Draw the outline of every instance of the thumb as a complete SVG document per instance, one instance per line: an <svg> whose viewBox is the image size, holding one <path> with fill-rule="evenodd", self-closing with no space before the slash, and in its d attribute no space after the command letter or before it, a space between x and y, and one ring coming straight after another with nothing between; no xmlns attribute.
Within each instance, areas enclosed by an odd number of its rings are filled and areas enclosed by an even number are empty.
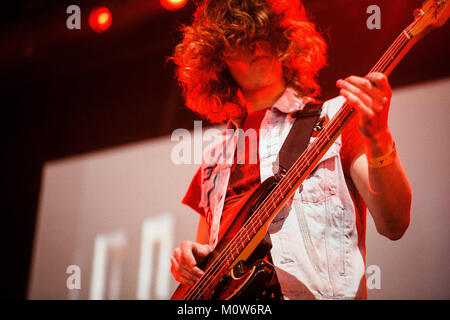
<svg viewBox="0 0 450 320"><path fill-rule="evenodd" d="M193 253L198 257L206 257L212 250L212 248L207 244L201 245L203 244L195 243L193 247Z"/></svg>

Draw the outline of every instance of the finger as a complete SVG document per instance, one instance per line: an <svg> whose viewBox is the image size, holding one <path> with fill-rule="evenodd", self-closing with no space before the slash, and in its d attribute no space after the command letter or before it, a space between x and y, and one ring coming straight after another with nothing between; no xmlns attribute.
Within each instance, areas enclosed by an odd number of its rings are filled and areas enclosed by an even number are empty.
<svg viewBox="0 0 450 320"><path fill-rule="evenodd" d="M206 257L211 251L211 250L210 246L206 244L204 245L198 243L194 243L192 249L194 255L200 258Z"/></svg>
<svg viewBox="0 0 450 320"><path fill-rule="evenodd" d="M181 251L180 247L178 247L174 249L173 256L172 256L177 262L177 266L178 264L178 263L181 259Z"/></svg>
<svg viewBox="0 0 450 320"><path fill-rule="evenodd" d="M171 267L170 270L173 276L176 278L180 272L180 270L179 272L180 267L176 259L175 259L173 255L170 259L171 263Z"/></svg>
<svg viewBox="0 0 450 320"><path fill-rule="evenodd" d="M190 286L196 283L195 282L193 279L191 279L186 277L182 274L175 274L174 276L175 280L185 285Z"/></svg>
<svg viewBox="0 0 450 320"><path fill-rule="evenodd" d="M171 256L172 268L178 273L182 272L185 276L189 277L192 275L191 270L192 269L189 265L183 264L181 256L181 249L182 248L178 247L174 250L174 253L172 257Z"/></svg>
<svg viewBox="0 0 450 320"><path fill-rule="evenodd" d="M366 106L358 97L347 90L345 89L340 89L340 94L345 97L349 104L358 110L358 112L366 121L369 120L375 115L373 110Z"/></svg>
<svg viewBox="0 0 450 320"><path fill-rule="evenodd" d="M387 98L390 98L392 94L392 90L387 77L385 74L378 72L373 72L368 74L365 78L369 80L377 88L387 96Z"/></svg>
<svg viewBox="0 0 450 320"><path fill-rule="evenodd" d="M373 98L355 84L349 81L343 80L341 80L341 79L337 81L337 86L342 89L344 89L348 91L359 98L365 105L369 107L373 105Z"/></svg>
<svg viewBox="0 0 450 320"><path fill-rule="evenodd" d="M194 256L193 251L193 244L194 243L185 241L181 243L181 259L179 260L181 264L187 268L188 270L192 270L193 267L196 266L197 262Z"/></svg>
<svg viewBox="0 0 450 320"><path fill-rule="evenodd" d="M196 280L197 280L201 277L203 276L204 272L204 271L197 267L194 267L192 270L192 274L194 275L195 279Z"/></svg>
<svg viewBox="0 0 450 320"><path fill-rule="evenodd" d="M345 79L345 80L351 84L352 85L357 87L363 92L368 95L372 99L376 100L378 103L383 105L389 101L388 97L389 93L379 89L368 79L355 76L351 76Z"/></svg>
<svg viewBox="0 0 450 320"><path fill-rule="evenodd" d="M187 270L181 265L178 263L174 257L171 257L171 261L172 265L171 267L171 271L175 279L177 279L182 278L185 282L188 280L193 283L199 279L200 277L198 271L194 274L191 272Z"/></svg>

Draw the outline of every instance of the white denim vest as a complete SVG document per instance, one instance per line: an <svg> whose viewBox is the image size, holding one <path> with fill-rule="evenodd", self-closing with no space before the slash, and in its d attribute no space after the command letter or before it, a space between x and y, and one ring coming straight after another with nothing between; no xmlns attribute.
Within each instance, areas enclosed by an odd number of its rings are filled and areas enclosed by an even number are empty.
<svg viewBox="0 0 450 320"><path fill-rule="evenodd" d="M345 180L340 157L341 138L339 137L334 143L315 168L295 193L293 197L274 219L268 229L273 245L271 252L277 275L285 299L345 299L366 298L365 275L365 216L361 217L357 214ZM202 166L202 191L200 207L204 208L210 229L209 242L212 247L216 245L228 182L237 139L241 132L237 130L227 130L223 137L223 141L204 154ZM273 175L273 164L276 160L280 149L294 122L293 112L301 109L307 100L297 97L294 89L288 87L282 96L266 113L262 121L260 131L259 150L261 182ZM344 102L344 98L340 96L324 103L321 116L327 116L331 119ZM226 128L230 129L234 126L230 122ZM316 138L312 137L310 143Z"/></svg>

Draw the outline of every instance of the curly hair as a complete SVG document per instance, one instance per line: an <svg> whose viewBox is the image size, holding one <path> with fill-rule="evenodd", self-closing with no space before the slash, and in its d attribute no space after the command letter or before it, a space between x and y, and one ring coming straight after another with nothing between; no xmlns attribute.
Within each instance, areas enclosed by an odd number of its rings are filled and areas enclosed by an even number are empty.
<svg viewBox="0 0 450 320"><path fill-rule="evenodd" d="M182 89L187 107L214 123L224 122L231 118L239 118L246 112L238 97L238 86L231 75L223 59L223 52L236 46L249 44L256 39L268 39L275 50L276 57L282 62L284 80L287 85L294 87L300 95L317 96L321 91L316 79L317 73L326 63L326 44L313 23L309 21L300 0L207 0L199 4L195 13L193 22L190 26L182 25L183 40L174 48L173 59L176 65L175 74Z"/></svg>

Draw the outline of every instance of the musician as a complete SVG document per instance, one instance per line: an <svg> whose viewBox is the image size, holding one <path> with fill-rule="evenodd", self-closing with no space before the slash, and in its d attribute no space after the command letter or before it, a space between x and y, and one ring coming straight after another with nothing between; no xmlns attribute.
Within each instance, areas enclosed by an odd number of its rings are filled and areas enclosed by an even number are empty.
<svg viewBox="0 0 450 320"><path fill-rule="evenodd" d="M224 142L205 153L203 163L191 183L183 202L200 214L196 241L184 241L175 250L171 259L171 271L176 281L192 286L204 272L197 266L214 248L235 215L237 209L257 185L274 174L274 166L280 149L295 119L295 113L314 101L321 91L315 77L325 63L326 44L307 17L299 0L206 0L197 8L192 25L183 27L183 40L175 49L173 58L177 66L177 77L182 86L187 106L212 122L227 123L227 129L256 130L257 142L244 152L246 162L239 161L233 136L227 135ZM410 223L411 188L395 149L395 144L388 125L388 112L392 93L387 77L380 73L370 73L366 77L352 76L337 81L341 96L324 102L320 116L321 123L326 124L346 101L357 110L357 114L289 201L273 220L269 228L269 233L272 243L271 257L282 294L284 299L366 299L365 253L366 207L371 213L378 233L392 240L400 239ZM231 150L232 165L220 160ZM257 161L249 161L253 152Z"/></svg>

